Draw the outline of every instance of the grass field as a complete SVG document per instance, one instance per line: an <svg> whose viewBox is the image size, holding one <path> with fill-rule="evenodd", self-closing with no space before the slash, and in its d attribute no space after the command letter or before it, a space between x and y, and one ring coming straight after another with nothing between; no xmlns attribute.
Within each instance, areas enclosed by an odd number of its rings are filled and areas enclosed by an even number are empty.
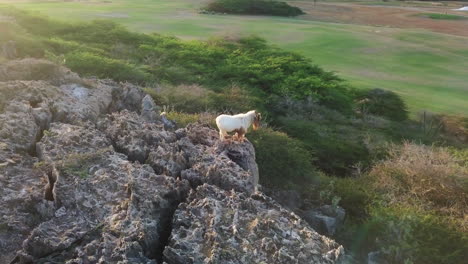
<svg viewBox="0 0 468 264"><path fill-rule="evenodd" d="M0 3L7 3L26 10L38 11L53 18L74 21L101 19L109 19L121 23L134 30L145 32L155 32L174 35L187 39L201 39L216 35L226 35L230 36L256 34L283 48L301 53L326 69L335 71L357 88L382 88L396 91L404 97L413 113L426 109L437 112L468 115L468 37L442 34L420 29L406 29L320 22L308 20L301 17L290 18L219 15L206 15L198 14L197 9L201 6L200 1L190 0L142 0L82 1L78 2L58 1L22 1L0 0Z"/></svg>
<svg viewBox="0 0 468 264"><path fill-rule="evenodd" d="M421 13L420 16L427 17L433 19L450 20L461 20L468 19L468 17L456 15L448 14L429 13L428 13Z"/></svg>

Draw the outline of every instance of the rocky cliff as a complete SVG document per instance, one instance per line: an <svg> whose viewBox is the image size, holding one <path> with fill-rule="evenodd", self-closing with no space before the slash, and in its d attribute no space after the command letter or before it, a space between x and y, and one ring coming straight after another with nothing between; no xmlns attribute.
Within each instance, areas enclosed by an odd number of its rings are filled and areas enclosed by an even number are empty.
<svg viewBox="0 0 468 264"><path fill-rule="evenodd" d="M299 217L256 189L258 182L258 170L253 146L248 142L220 142L216 131L201 124L194 124L174 131L165 129L154 102L136 86L107 80L84 79L64 68L42 60L11 61L0 65L0 263L260 263L336 263L343 254L343 248L333 241L317 233Z"/></svg>

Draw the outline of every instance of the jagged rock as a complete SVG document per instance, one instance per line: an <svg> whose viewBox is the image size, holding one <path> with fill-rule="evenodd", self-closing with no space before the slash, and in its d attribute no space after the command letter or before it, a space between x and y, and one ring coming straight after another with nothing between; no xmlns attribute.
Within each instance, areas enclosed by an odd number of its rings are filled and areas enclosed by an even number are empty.
<svg viewBox="0 0 468 264"><path fill-rule="evenodd" d="M168 119L166 114L164 111L160 116L161 120L164 125L164 128L167 130L171 130L176 128L176 122Z"/></svg>
<svg viewBox="0 0 468 264"><path fill-rule="evenodd" d="M142 100L141 107L141 117L147 122L156 122L160 120L159 111L159 109L154 102L151 96L150 95L146 95Z"/></svg>
<svg viewBox="0 0 468 264"><path fill-rule="evenodd" d="M18 103L8 105L5 114L0 114L0 138L11 143L16 150L23 151L33 151L35 148L35 143L41 135L41 130L33 114L31 106L27 103L21 102L16 102Z"/></svg>
<svg viewBox="0 0 468 264"><path fill-rule="evenodd" d="M129 83L120 83L117 87L115 82L109 80L105 81L100 81L101 85L109 86L113 88L112 93L112 104L108 112L113 112L123 110L121 109L126 109L130 111L136 112L140 112L143 98L144 98L145 94L139 87Z"/></svg>
<svg viewBox="0 0 468 264"><path fill-rule="evenodd" d="M110 140L103 134L90 125L85 127L54 123L49 132L38 145L38 152L41 158L52 165L56 171L53 194L57 210L54 217L38 226L24 242L18 261L23 262L29 260L61 262L67 260L86 263L95 260L106 262L124 261L146 263L157 258L163 247L162 243L168 234L172 213L188 191L188 183L169 177L156 175L149 166L134 164L128 161L125 155L113 152ZM86 254L92 250L93 254Z"/></svg>
<svg viewBox="0 0 468 264"><path fill-rule="evenodd" d="M156 173L189 180L193 186L206 182L220 187L227 190L234 189L251 193L255 191L258 180L258 170L255 160L254 149L250 142L234 142L227 144L219 142L218 133L214 130L202 124L192 124L182 131L173 132L164 130L161 122L149 123L135 113L127 111L123 111L118 113L114 113L98 122L97 127L111 139L116 150L126 154L130 160L150 164Z"/></svg>
<svg viewBox="0 0 468 264"><path fill-rule="evenodd" d="M164 251L164 258L167 263L306 263L335 263L342 254L343 250L341 246L329 239L316 233L295 214L282 208L273 200L261 193L250 196L233 191L225 191L213 186L204 184L190 194L187 202L180 204L175 213L172 233L168 245Z"/></svg>
<svg viewBox="0 0 468 264"><path fill-rule="evenodd" d="M257 186L259 181L259 175L258 166L255 160L255 150L252 144L248 143L244 144L239 144L236 142L220 142L219 144L218 150L229 157L233 161L246 171L250 172L253 186Z"/></svg>
<svg viewBox="0 0 468 264"><path fill-rule="evenodd" d="M341 227L344 222L345 214L345 210L337 205L336 207L329 205L324 206L306 211L301 214L304 219L318 232L325 235L333 235L336 233L337 229Z"/></svg>
<svg viewBox="0 0 468 264"><path fill-rule="evenodd" d="M256 190L258 175L254 149L250 142L220 142L217 131L204 124L192 124L183 129L167 130L157 115L157 106L136 86L126 83L117 83L107 80L83 79L61 67L43 61L31 60L31 66L23 60L0 66L0 139L0 263L56 263L162 263L164 254L166 263L189 263L212 259L214 263L255 263L262 260L271 263L287 263L293 259L300 263L334 263L342 253L342 248L334 242L316 233L294 214L282 208L271 199ZM172 231L174 225L169 247L165 249ZM190 198L184 203L192 187Z"/></svg>
<svg viewBox="0 0 468 264"><path fill-rule="evenodd" d="M43 192L46 181L41 172L33 168L33 164L39 161L35 158L18 154L13 151L14 147L4 142L0 141L0 263L9 263L13 258L16 251L21 247L22 243L30 233L35 226L48 219L53 213L49 210L54 207L47 201L43 200Z"/></svg>
<svg viewBox="0 0 468 264"><path fill-rule="evenodd" d="M156 123L152 122L148 123L145 119L134 112L123 111L121 112L112 114L108 117L100 120L97 125L100 130L104 131L111 140L118 151L126 154L130 160L144 163L147 159L151 149L157 149L158 146L164 143L172 143L176 141L176 136L172 133L164 130L163 126L160 122Z"/></svg>

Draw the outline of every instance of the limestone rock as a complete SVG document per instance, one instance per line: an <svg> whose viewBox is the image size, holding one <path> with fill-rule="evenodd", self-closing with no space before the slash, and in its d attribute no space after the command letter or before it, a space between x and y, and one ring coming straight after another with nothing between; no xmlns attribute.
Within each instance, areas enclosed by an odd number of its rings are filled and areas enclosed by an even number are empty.
<svg viewBox="0 0 468 264"><path fill-rule="evenodd" d="M204 184L190 194L187 202L181 204L175 213L172 233L168 245L164 251L164 258L167 263L315 263L334 263L342 256L343 249L340 245L314 231L295 214L282 208L270 198L261 193L250 196L233 191L225 191L213 186Z"/></svg>
<svg viewBox="0 0 468 264"><path fill-rule="evenodd" d="M345 210L338 206L335 207L330 205L326 205L315 209L308 210L301 214L306 221L316 230L320 233L326 235L334 235L339 228L341 227L344 222L345 216Z"/></svg>
<svg viewBox="0 0 468 264"><path fill-rule="evenodd" d="M151 96L150 95L146 95L142 100L141 111L141 117L147 122L155 122L160 120L159 109L154 102Z"/></svg>
<svg viewBox="0 0 468 264"><path fill-rule="evenodd" d="M43 60L8 61L0 66L0 183L0 263L178 263L335 263L343 253L343 248L331 240L318 234L295 214L283 208L266 195L256 190L259 175L253 145L249 142L220 142L217 131L206 125L196 123L175 131L165 126L158 114L158 107L139 87L126 83L118 83L108 80L84 79L62 67Z"/></svg>

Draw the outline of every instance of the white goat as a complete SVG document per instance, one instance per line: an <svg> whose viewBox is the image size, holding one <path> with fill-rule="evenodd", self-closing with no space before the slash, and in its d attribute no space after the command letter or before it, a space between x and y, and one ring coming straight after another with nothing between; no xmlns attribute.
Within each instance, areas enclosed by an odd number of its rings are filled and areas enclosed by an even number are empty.
<svg viewBox="0 0 468 264"><path fill-rule="evenodd" d="M216 118L216 123L218 127L219 131L220 139L223 140L228 136L228 132L236 132L237 139L240 141L244 141L244 136L250 126L253 124L254 131L259 128L260 124L261 114L256 112L255 109L244 114L238 114L233 116L224 114L220 115Z"/></svg>

